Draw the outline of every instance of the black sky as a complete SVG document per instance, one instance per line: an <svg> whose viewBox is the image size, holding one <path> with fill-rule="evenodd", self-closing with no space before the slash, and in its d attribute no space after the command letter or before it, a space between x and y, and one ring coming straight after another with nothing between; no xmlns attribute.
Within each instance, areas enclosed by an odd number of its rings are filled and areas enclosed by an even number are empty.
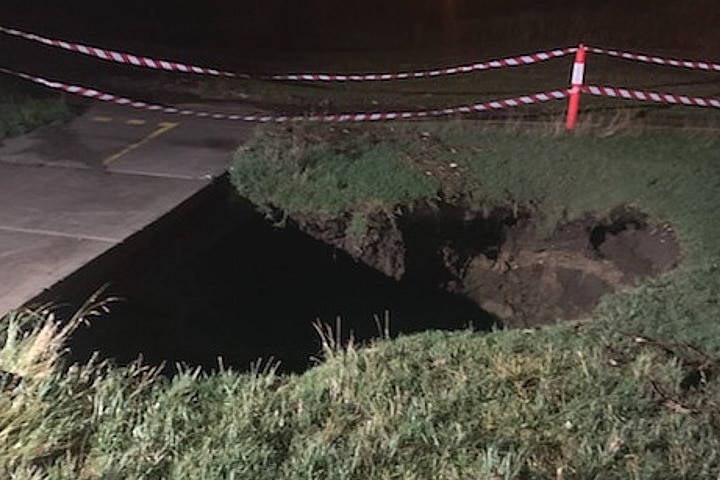
<svg viewBox="0 0 720 480"><path fill-rule="evenodd" d="M244 46L250 48L294 49L395 48L424 48L442 45L517 44L533 44L539 48L551 44L572 44L582 41L626 46L630 45L690 48L708 48L719 43L720 10L716 0L687 0L683 2L664 0L543 0L313 0L202 0L198 1L158 0L110 2L83 0L1 0L0 5L0 23L72 38L107 40L123 39L149 45L164 42L178 44Z"/></svg>

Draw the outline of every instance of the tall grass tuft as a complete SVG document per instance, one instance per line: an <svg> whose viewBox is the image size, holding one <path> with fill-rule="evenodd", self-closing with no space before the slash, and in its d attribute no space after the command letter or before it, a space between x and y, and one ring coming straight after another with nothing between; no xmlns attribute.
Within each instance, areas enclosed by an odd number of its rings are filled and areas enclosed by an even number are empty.
<svg viewBox="0 0 720 480"><path fill-rule="evenodd" d="M72 110L63 97L35 98L25 95L0 95L0 140L26 133L38 127L58 121L65 121L73 116Z"/></svg>

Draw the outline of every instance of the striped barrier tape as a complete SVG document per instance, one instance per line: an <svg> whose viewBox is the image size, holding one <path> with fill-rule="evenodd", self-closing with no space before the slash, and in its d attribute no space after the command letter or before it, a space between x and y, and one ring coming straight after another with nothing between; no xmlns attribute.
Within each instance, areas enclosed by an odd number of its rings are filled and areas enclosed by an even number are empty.
<svg viewBox="0 0 720 480"><path fill-rule="evenodd" d="M234 73L221 71L216 69L203 67L165 60L160 60L102 48L67 42L62 40L52 39L10 28L0 26L0 33L6 34L41 43L48 46L59 48L112 62L133 65L139 67L177 72L216 76L233 77L243 76Z"/></svg>
<svg viewBox="0 0 720 480"><path fill-rule="evenodd" d="M405 72L352 74L312 73L300 73L264 76L252 76L248 74L228 72L219 69L192 65L174 61L158 59L97 47L53 39L11 28L0 26L0 32L13 36L112 62L159 70L204 75L240 78L253 78L286 81L337 82L360 81L382 81L429 78L481 71L490 69L523 66L563 57L576 52L577 48L558 48L546 51L451 67L428 70ZM720 64L706 61L676 59L595 47L586 47L587 52L652 64L709 71L720 71Z"/></svg>
<svg viewBox="0 0 720 480"><path fill-rule="evenodd" d="M386 81L397 80L431 78L467 73L499 68L523 66L563 57L574 52L577 48L563 48L511 57L446 68L422 71L386 73L352 74L319 74L311 73L276 75L269 77L274 80L326 82Z"/></svg>
<svg viewBox="0 0 720 480"><path fill-rule="evenodd" d="M597 96L602 96L649 102L672 104L690 106L716 108L720 108L720 99L714 98L690 97L690 96L665 93L652 92L606 86L587 85L582 87L582 92Z"/></svg>
<svg viewBox="0 0 720 480"><path fill-rule="evenodd" d="M353 113L296 115L246 115L206 112L147 103L126 98L85 87L58 82L0 67L0 72L18 77L52 89L59 90L66 93L91 99L144 110L214 119L266 123L280 123L305 121L326 123L339 122L360 122L426 118L463 114L477 113L516 107L566 98L569 94L569 90L557 90L463 106L440 109L421 111Z"/></svg>
<svg viewBox="0 0 720 480"><path fill-rule="evenodd" d="M353 74L326 74L304 73L265 76L234 73L212 68L197 66L166 60L160 60L112 50L43 37L38 35L11 28L0 26L0 32L53 47L59 48L112 62L159 70L225 77L250 78L284 81L342 82L353 81L384 81L429 78L475 72L489 69L524 66L559 58L575 52L576 48L555 49L544 52L540 52L452 67L410 72Z"/></svg>
<svg viewBox="0 0 720 480"><path fill-rule="evenodd" d="M720 64L705 61L687 60L668 58L664 58L659 56L626 52L616 50L593 47L588 47L587 50L592 53L605 55L623 59L647 63L664 66L670 66L691 69L720 72Z"/></svg>

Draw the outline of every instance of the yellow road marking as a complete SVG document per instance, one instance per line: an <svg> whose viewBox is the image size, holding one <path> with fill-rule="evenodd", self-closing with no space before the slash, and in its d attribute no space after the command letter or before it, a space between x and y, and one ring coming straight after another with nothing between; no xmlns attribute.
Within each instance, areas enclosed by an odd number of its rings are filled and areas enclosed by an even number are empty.
<svg viewBox="0 0 720 480"><path fill-rule="evenodd" d="M179 123L163 122L158 124L159 128L141 140L135 143L130 145L121 151L107 158L103 161L103 165L106 166L143 145L155 139L180 125Z"/></svg>
<svg viewBox="0 0 720 480"><path fill-rule="evenodd" d="M113 117L107 116L102 116L98 115L91 118L91 121L95 122L104 123L109 123L113 122ZM141 119L129 119L125 121L125 125L134 126L140 126L145 125L148 121Z"/></svg>

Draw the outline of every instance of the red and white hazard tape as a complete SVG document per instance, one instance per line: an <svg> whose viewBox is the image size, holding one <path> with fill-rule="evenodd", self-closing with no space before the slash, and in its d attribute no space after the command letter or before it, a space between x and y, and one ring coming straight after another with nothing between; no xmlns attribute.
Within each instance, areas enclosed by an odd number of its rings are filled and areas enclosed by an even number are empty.
<svg viewBox="0 0 720 480"><path fill-rule="evenodd" d="M336 122L357 122L380 121L437 117L458 114L477 113L508 108L516 107L566 98L569 94L568 90L558 90L464 106L422 111L355 113L294 115L245 115L207 112L159 105L133 100L90 88L53 81L0 67L0 72L25 79L52 89L59 90L69 94L144 110L213 119L265 123L280 123L305 121L329 123Z"/></svg>
<svg viewBox="0 0 720 480"><path fill-rule="evenodd" d="M588 47L587 50L592 53L601 54L624 59L665 66L670 66L691 69L720 72L720 64L705 61L687 60L664 58L659 56L625 52L614 50L592 47Z"/></svg>
<svg viewBox="0 0 720 480"><path fill-rule="evenodd" d="M0 32L44 44L108 61L159 70L206 75L232 77L237 77L242 75L221 71L216 69L197 66L165 60L161 60L90 46L43 37L32 33L28 33L15 29L0 26Z"/></svg>
<svg viewBox="0 0 720 480"><path fill-rule="evenodd" d="M680 105L701 107L720 108L720 99L714 98L691 97L689 96L664 93L652 92L605 86L587 85L582 87L582 92L597 96L604 96L631 100Z"/></svg>
<svg viewBox="0 0 720 480"><path fill-rule="evenodd" d="M323 74L308 73L264 76L254 76L254 78L287 81L308 81L335 82L358 81L382 81L430 78L466 73L498 68L523 66L562 57L574 52L576 48L564 48L500 59L453 67L420 71L392 73L342 74ZM218 69L196 66L172 61L155 59L122 52L84 45L45 37L11 28L0 26L0 32L32 41L112 62L160 70L216 76L246 78L251 78L251 75L223 71Z"/></svg>
<svg viewBox="0 0 720 480"><path fill-rule="evenodd" d="M465 65L431 70L409 72L354 74L321 74L311 73L276 75L269 78L276 80L326 82L383 81L430 78L482 71L490 69L523 66L563 57L574 52L576 48L565 48L499 59Z"/></svg>

